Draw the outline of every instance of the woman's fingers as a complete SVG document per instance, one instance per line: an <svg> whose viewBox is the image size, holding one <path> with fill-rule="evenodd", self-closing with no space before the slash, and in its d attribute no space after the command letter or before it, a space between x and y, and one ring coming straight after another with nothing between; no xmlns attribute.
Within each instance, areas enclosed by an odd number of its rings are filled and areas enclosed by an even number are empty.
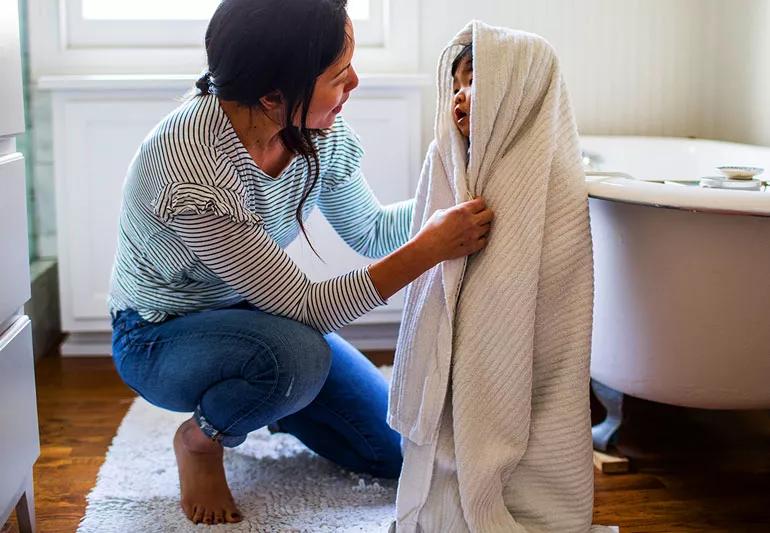
<svg viewBox="0 0 770 533"><path fill-rule="evenodd" d="M487 238L489 235L490 230L490 226L489 225L479 226L477 233L476 234L476 238L478 239L483 238Z"/></svg>
<svg viewBox="0 0 770 533"><path fill-rule="evenodd" d="M494 212L490 209L487 208L482 211L475 214L475 219L476 223L482 225L491 223L494 218Z"/></svg>
<svg viewBox="0 0 770 533"><path fill-rule="evenodd" d="M477 239L473 247L473 253L475 253L481 250L485 247L486 247L488 240L486 237L482 237L478 239Z"/></svg>
<svg viewBox="0 0 770 533"><path fill-rule="evenodd" d="M485 200L481 197L477 197L472 200L463 203L470 209L470 212L475 214L484 211L486 208L486 204Z"/></svg>

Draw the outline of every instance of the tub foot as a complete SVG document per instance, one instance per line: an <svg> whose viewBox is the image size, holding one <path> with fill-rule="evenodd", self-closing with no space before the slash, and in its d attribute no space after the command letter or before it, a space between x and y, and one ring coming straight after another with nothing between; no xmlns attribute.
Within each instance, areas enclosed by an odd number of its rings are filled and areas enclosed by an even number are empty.
<svg viewBox="0 0 770 533"><path fill-rule="evenodd" d="M594 448L601 451L607 451L609 445L620 427L622 419L623 393L615 390L597 381L592 379L591 384L593 390L600 403L605 407L607 414L604 421L592 427L592 435Z"/></svg>

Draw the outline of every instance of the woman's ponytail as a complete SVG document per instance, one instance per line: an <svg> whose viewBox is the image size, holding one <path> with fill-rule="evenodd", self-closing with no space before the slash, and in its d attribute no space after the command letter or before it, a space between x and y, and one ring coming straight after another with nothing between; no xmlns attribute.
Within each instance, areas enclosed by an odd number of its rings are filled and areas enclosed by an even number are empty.
<svg viewBox="0 0 770 533"><path fill-rule="evenodd" d="M206 95L211 94L211 82L212 76L210 71L206 70L199 78L196 82L195 85L199 92L199 95Z"/></svg>

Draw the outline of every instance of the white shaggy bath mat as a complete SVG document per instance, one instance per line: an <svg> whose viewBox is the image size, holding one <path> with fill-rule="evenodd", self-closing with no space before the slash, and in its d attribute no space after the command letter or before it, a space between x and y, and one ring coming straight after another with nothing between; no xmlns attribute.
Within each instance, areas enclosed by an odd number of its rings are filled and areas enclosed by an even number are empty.
<svg viewBox="0 0 770 533"><path fill-rule="evenodd" d="M242 445L226 452L225 462L228 482L245 521L237 524L209 526L192 524L183 514L179 502L179 484L172 444L172 438L177 426L190 415L163 411L140 398L135 400L121 424L99 472L96 485L87 498L88 506L77 533L117 533L206 531L211 532L386 532L395 512L396 481L378 479L346 472L308 449L289 434L271 434L264 428L252 433Z"/></svg>
<svg viewBox="0 0 770 533"><path fill-rule="evenodd" d="M225 462L228 481L244 518L241 523L224 525L194 525L184 515L179 504L179 484L172 444L175 429L190 415L163 411L138 398L133 403L121 424L99 472L96 485L88 496L86 512L77 533L174 533L195 531L279 533L290 532L386 532L395 514L396 481L379 479L347 472L312 452L293 436L286 434L271 434L264 428L252 433L240 447L227 450ZM391 367L382 367L382 371L389 380Z"/></svg>

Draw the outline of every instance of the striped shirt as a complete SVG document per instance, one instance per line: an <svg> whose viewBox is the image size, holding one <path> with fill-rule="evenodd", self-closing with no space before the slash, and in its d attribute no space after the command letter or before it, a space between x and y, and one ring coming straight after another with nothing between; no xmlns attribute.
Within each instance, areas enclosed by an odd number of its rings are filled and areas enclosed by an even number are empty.
<svg viewBox="0 0 770 533"><path fill-rule="evenodd" d="M298 236L299 228L295 213L310 177L309 164L301 157L295 157L276 179L261 171L241 142L214 95L192 97L160 122L142 143L130 165L124 186L117 250L113 269L109 302L110 312L132 308L146 320L155 322L197 311L225 307L246 300L263 311L297 320L325 333L341 327L386 302L377 291L365 267L323 282L311 282L283 250ZM410 200L382 207L365 180L360 168L363 150L356 135L341 117L337 117L329 134L315 139L320 165L319 179L302 208L304 221L316 205L337 232L356 252L371 258L383 257L408 241L414 202Z"/></svg>

